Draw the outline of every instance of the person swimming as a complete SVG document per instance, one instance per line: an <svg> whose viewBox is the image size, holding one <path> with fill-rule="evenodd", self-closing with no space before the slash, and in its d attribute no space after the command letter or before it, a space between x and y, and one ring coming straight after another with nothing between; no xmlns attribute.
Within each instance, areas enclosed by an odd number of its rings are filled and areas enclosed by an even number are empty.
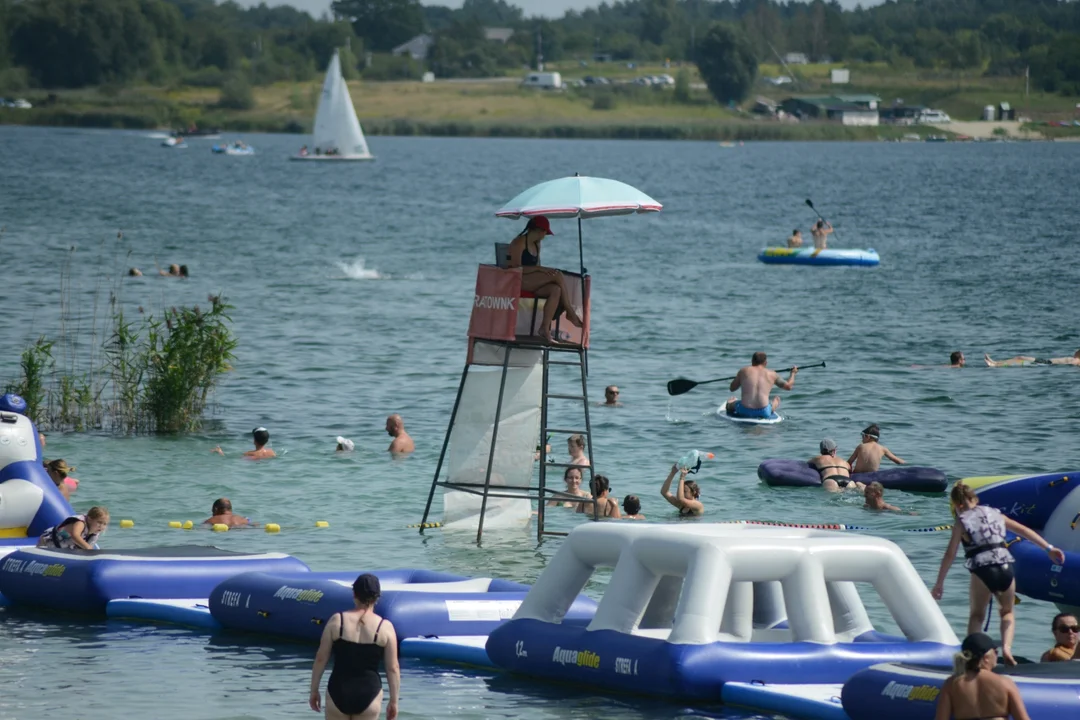
<svg viewBox="0 0 1080 720"><path fill-rule="evenodd" d="M606 518L621 519L621 515L617 501L609 496L610 488L610 481L605 475L596 474L590 482L591 495L595 498L595 510L597 518ZM593 514L594 503L582 503L577 504L576 512Z"/></svg>
<svg viewBox="0 0 1080 720"><path fill-rule="evenodd" d="M681 517L702 516L705 508L700 500L700 488L696 482L685 480L689 470L686 468L680 468L677 463L672 468L663 485L660 492L667 502L677 508ZM670 488L676 473L680 474L676 493L671 493Z"/></svg>
<svg viewBox="0 0 1080 720"><path fill-rule="evenodd" d="M1080 366L1080 348L1073 355L1068 357L1048 358L1039 358L1032 356L1016 356L1005 360L995 361L988 354L984 354L984 360L987 366L993 367L1023 366L1027 365L1040 366L1065 365Z"/></svg>
<svg viewBox="0 0 1080 720"><path fill-rule="evenodd" d="M623 508L624 512L623 519L638 520L646 520L645 516L640 512L641 508L641 504L640 499L636 496L631 494L626 496L623 501Z"/></svg>
<svg viewBox="0 0 1080 720"><path fill-rule="evenodd" d="M851 476L851 467L848 462L836 456L837 448L835 441L825 438L819 445L820 454L809 461L810 465L818 472L822 479L822 488L830 492L839 492L852 486L861 492L865 489L864 484L853 480Z"/></svg>

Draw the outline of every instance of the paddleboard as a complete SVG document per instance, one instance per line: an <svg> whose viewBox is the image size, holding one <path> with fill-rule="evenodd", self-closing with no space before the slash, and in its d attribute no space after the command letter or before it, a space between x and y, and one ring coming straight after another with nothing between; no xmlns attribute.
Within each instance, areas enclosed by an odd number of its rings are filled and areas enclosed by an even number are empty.
<svg viewBox="0 0 1080 720"><path fill-rule="evenodd" d="M776 424L782 422L784 418L778 414L774 414L771 418L754 418L729 415L726 411L726 404L718 407L715 412L716 416L735 423L744 424L761 425Z"/></svg>

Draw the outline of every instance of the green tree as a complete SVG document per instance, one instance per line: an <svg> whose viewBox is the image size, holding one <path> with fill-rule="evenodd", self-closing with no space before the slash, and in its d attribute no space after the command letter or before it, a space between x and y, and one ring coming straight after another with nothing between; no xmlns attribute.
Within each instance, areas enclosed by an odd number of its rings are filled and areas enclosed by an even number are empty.
<svg viewBox="0 0 1080 720"><path fill-rule="evenodd" d="M336 15L347 19L351 22L357 36L363 39L365 47L377 52L387 52L425 31L424 12L419 0L335 0L331 6Z"/></svg>
<svg viewBox="0 0 1080 720"><path fill-rule="evenodd" d="M725 104L741 101L747 97L757 77L758 62L745 36L731 25L717 24L710 28L708 32L698 45L696 61L699 71L711 93L720 103Z"/></svg>

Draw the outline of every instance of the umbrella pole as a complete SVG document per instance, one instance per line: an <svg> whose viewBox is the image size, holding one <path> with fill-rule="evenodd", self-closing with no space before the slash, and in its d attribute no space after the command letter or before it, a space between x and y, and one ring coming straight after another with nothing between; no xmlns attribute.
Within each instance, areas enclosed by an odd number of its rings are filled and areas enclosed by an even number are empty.
<svg viewBox="0 0 1080 720"><path fill-rule="evenodd" d="M579 249L579 262L581 275L584 276L585 270L583 263L583 254L582 231L582 219L579 213L578 219Z"/></svg>

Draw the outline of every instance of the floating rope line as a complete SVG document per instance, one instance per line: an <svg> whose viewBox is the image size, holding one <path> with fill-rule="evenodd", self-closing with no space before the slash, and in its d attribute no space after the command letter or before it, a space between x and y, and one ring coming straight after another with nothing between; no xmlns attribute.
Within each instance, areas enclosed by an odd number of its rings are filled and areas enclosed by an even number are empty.
<svg viewBox="0 0 1080 720"><path fill-rule="evenodd" d="M406 525L405 528L419 528L430 529L442 527L442 523L438 522L428 522L426 523L421 523Z"/></svg>
<svg viewBox="0 0 1080 720"><path fill-rule="evenodd" d="M731 521L721 521L721 524L748 524L806 529L819 529L849 531L873 531L875 528L837 523L810 524L786 523L777 521L733 520ZM921 533L953 530L951 525L940 525L930 527L900 530L903 532L917 532Z"/></svg>

